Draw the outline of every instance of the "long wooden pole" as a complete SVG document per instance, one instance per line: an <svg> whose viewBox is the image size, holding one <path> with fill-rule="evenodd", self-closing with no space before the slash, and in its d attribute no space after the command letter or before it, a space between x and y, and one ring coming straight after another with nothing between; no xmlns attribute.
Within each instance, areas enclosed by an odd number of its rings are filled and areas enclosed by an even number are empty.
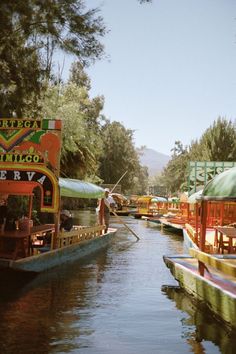
<svg viewBox="0 0 236 354"><path fill-rule="evenodd" d="M139 236L130 228L125 224L123 220L116 214L114 210L111 209L109 204L107 202L106 205L108 207L110 212L112 212L112 213L128 230L138 239L136 240L140 240ZM111 191L109 192L112 193L120 181L121 181L128 171L127 169L124 173L113 187Z"/></svg>
<svg viewBox="0 0 236 354"><path fill-rule="evenodd" d="M114 211L110 208L111 211L116 218L130 231L137 239L138 240L140 240L139 236L130 228L126 225L128 224L125 224L123 220L114 212L116 211Z"/></svg>
<svg viewBox="0 0 236 354"><path fill-rule="evenodd" d="M117 182L113 187L111 191L109 192L112 193L120 181L121 181L128 171L127 169L125 172L120 178Z"/></svg>
<svg viewBox="0 0 236 354"><path fill-rule="evenodd" d="M105 199L104 201L105 203L111 213L113 213L114 216L129 230L137 239L137 240L141 240L140 239L136 233L124 223L124 222L115 212L110 206L108 202L107 203Z"/></svg>

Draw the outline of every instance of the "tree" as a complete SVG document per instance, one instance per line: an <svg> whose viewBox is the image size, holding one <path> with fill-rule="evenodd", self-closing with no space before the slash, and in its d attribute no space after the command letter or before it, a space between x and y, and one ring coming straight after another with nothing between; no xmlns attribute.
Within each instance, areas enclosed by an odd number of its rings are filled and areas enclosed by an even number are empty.
<svg viewBox="0 0 236 354"><path fill-rule="evenodd" d="M34 115L33 112L38 110L38 104L37 102L40 96L40 93L43 86L41 81L42 73L40 66L39 58L34 48L30 46L29 47L25 46L25 40L20 34L16 33L10 35L4 40L4 34L1 35L0 44L0 69L1 73L0 78L0 117L8 117L13 115L13 113L20 117L22 116L24 110L26 110Z"/></svg>
<svg viewBox="0 0 236 354"><path fill-rule="evenodd" d="M103 46L98 39L106 33L102 18L98 14L98 9L87 10L84 1L80 0L46 0L42 1L30 0L23 1L13 0L10 1L2 0L0 6L0 30L1 34L0 43L0 67L1 71L0 84L0 112L6 116L10 116L15 112L18 116L22 116L24 112L31 109L34 102L34 109L38 109L37 102L43 89L42 80L50 78L52 65L52 52L57 49L70 53L75 54L80 62L87 64L103 56Z"/></svg>
<svg viewBox="0 0 236 354"><path fill-rule="evenodd" d="M161 181L166 185L168 190L172 193L179 191L183 191L187 189L188 173L188 165L190 161L236 161L236 134L235 125L228 119L219 117L203 134L199 141L197 140L191 142L190 146L183 147L182 143L178 141L175 142L175 146L172 150L173 154L171 159L164 170L161 177Z"/></svg>
<svg viewBox="0 0 236 354"><path fill-rule="evenodd" d="M172 150L173 152L171 160L168 163L161 176L160 180L162 185L166 186L168 193L175 193L185 188L185 182L187 182L186 176L187 174L187 168L189 160L189 156L188 147L184 147L180 141L176 141L173 149Z"/></svg>
<svg viewBox="0 0 236 354"><path fill-rule="evenodd" d="M216 121L214 121L213 125L208 128L202 136L199 142L199 146L201 147L202 160L209 161L236 161L236 133L234 125L231 121L224 118L219 117Z"/></svg>
<svg viewBox="0 0 236 354"><path fill-rule="evenodd" d="M62 140L61 163L61 174L72 178L87 179L89 175L91 181L96 182L100 180L97 173L99 165L99 160L102 149L102 140L99 131L99 110L94 108L100 98L98 97L90 101L88 93L85 87L80 88L72 83L52 86L48 88L46 96L42 103L42 110L44 115L53 119L61 117L63 123ZM86 112L97 114L91 118L93 123L91 126ZM102 98L100 106L102 109Z"/></svg>
<svg viewBox="0 0 236 354"><path fill-rule="evenodd" d="M103 152L102 156L100 160L101 165L100 168L100 175L104 182L110 184L116 184L120 177L127 171L128 171L120 183L122 186L122 191L125 193L129 191L133 185L135 176L138 180L139 175L141 172L141 167L139 163L138 155L133 143L133 131L124 127L121 123L115 121L111 123L108 120L102 130L103 144Z"/></svg>

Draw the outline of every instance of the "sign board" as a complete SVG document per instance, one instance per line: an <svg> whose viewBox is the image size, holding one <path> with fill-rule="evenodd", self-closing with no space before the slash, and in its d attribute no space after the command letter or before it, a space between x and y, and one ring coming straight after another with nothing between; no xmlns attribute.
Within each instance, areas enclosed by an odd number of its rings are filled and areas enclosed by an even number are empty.
<svg viewBox="0 0 236 354"><path fill-rule="evenodd" d="M31 185L32 189L38 186L41 190L42 195L41 202L41 211L56 212L59 206L59 191L58 181L60 169L61 133L61 120L40 120L9 118L0 118L0 190L7 188L13 195L16 190L18 194L20 189L27 190L23 187Z"/></svg>
<svg viewBox="0 0 236 354"><path fill-rule="evenodd" d="M207 183L218 174L235 166L236 166L236 162L232 162L206 161L191 161L189 164L188 190L188 192L189 196L190 195L204 188Z"/></svg>

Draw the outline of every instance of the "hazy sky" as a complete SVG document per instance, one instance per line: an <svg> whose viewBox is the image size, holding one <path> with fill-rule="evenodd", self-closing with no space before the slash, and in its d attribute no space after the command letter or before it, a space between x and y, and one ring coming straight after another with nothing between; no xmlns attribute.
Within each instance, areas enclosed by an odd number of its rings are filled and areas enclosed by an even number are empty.
<svg viewBox="0 0 236 354"><path fill-rule="evenodd" d="M175 141L179 140L185 145L189 145L192 140L200 137L205 130L220 116L233 120L236 118L236 0L153 0L152 4L140 5L137 0L89 0L89 4L100 7L102 15L107 26L110 31L103 40L105 47L106 53L109 58L98 62L88 70L92 83L91 97L101 94L105 96L105 105L103 113L112 121L120 121L127 128L134 130L134 140L137 147L143 145L169 155Z"/></svg>

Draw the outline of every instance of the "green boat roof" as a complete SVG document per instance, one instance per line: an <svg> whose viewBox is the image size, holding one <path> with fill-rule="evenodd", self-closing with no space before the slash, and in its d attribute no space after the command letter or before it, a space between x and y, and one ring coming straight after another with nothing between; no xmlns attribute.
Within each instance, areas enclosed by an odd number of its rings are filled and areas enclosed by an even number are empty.
<svg viewBox="0 0 236 354"><path fill-rule="evenodd" d="M205 187L202 194L202 198L200 199L209 200L221 200L236 201L236 167L233 167L215 176Z"/></svg>
<svg viewBox="0 0 236 354"><path fill-rule="evenodd" d="M200 190L192 194L188 197L188 203L193 204L198 203L196 202L200 201L203 191L204 190Z"/></svg>
<svg viewBox="0 0 236 354"><path fill-rule="evenodd" d="M65 178L61 178L60 176L59 181L60 192L61 196L66 197L80 198L93 199L103 198L105 194L104 189L96 185L89 182L82 181L75 179Z"/></svg>

